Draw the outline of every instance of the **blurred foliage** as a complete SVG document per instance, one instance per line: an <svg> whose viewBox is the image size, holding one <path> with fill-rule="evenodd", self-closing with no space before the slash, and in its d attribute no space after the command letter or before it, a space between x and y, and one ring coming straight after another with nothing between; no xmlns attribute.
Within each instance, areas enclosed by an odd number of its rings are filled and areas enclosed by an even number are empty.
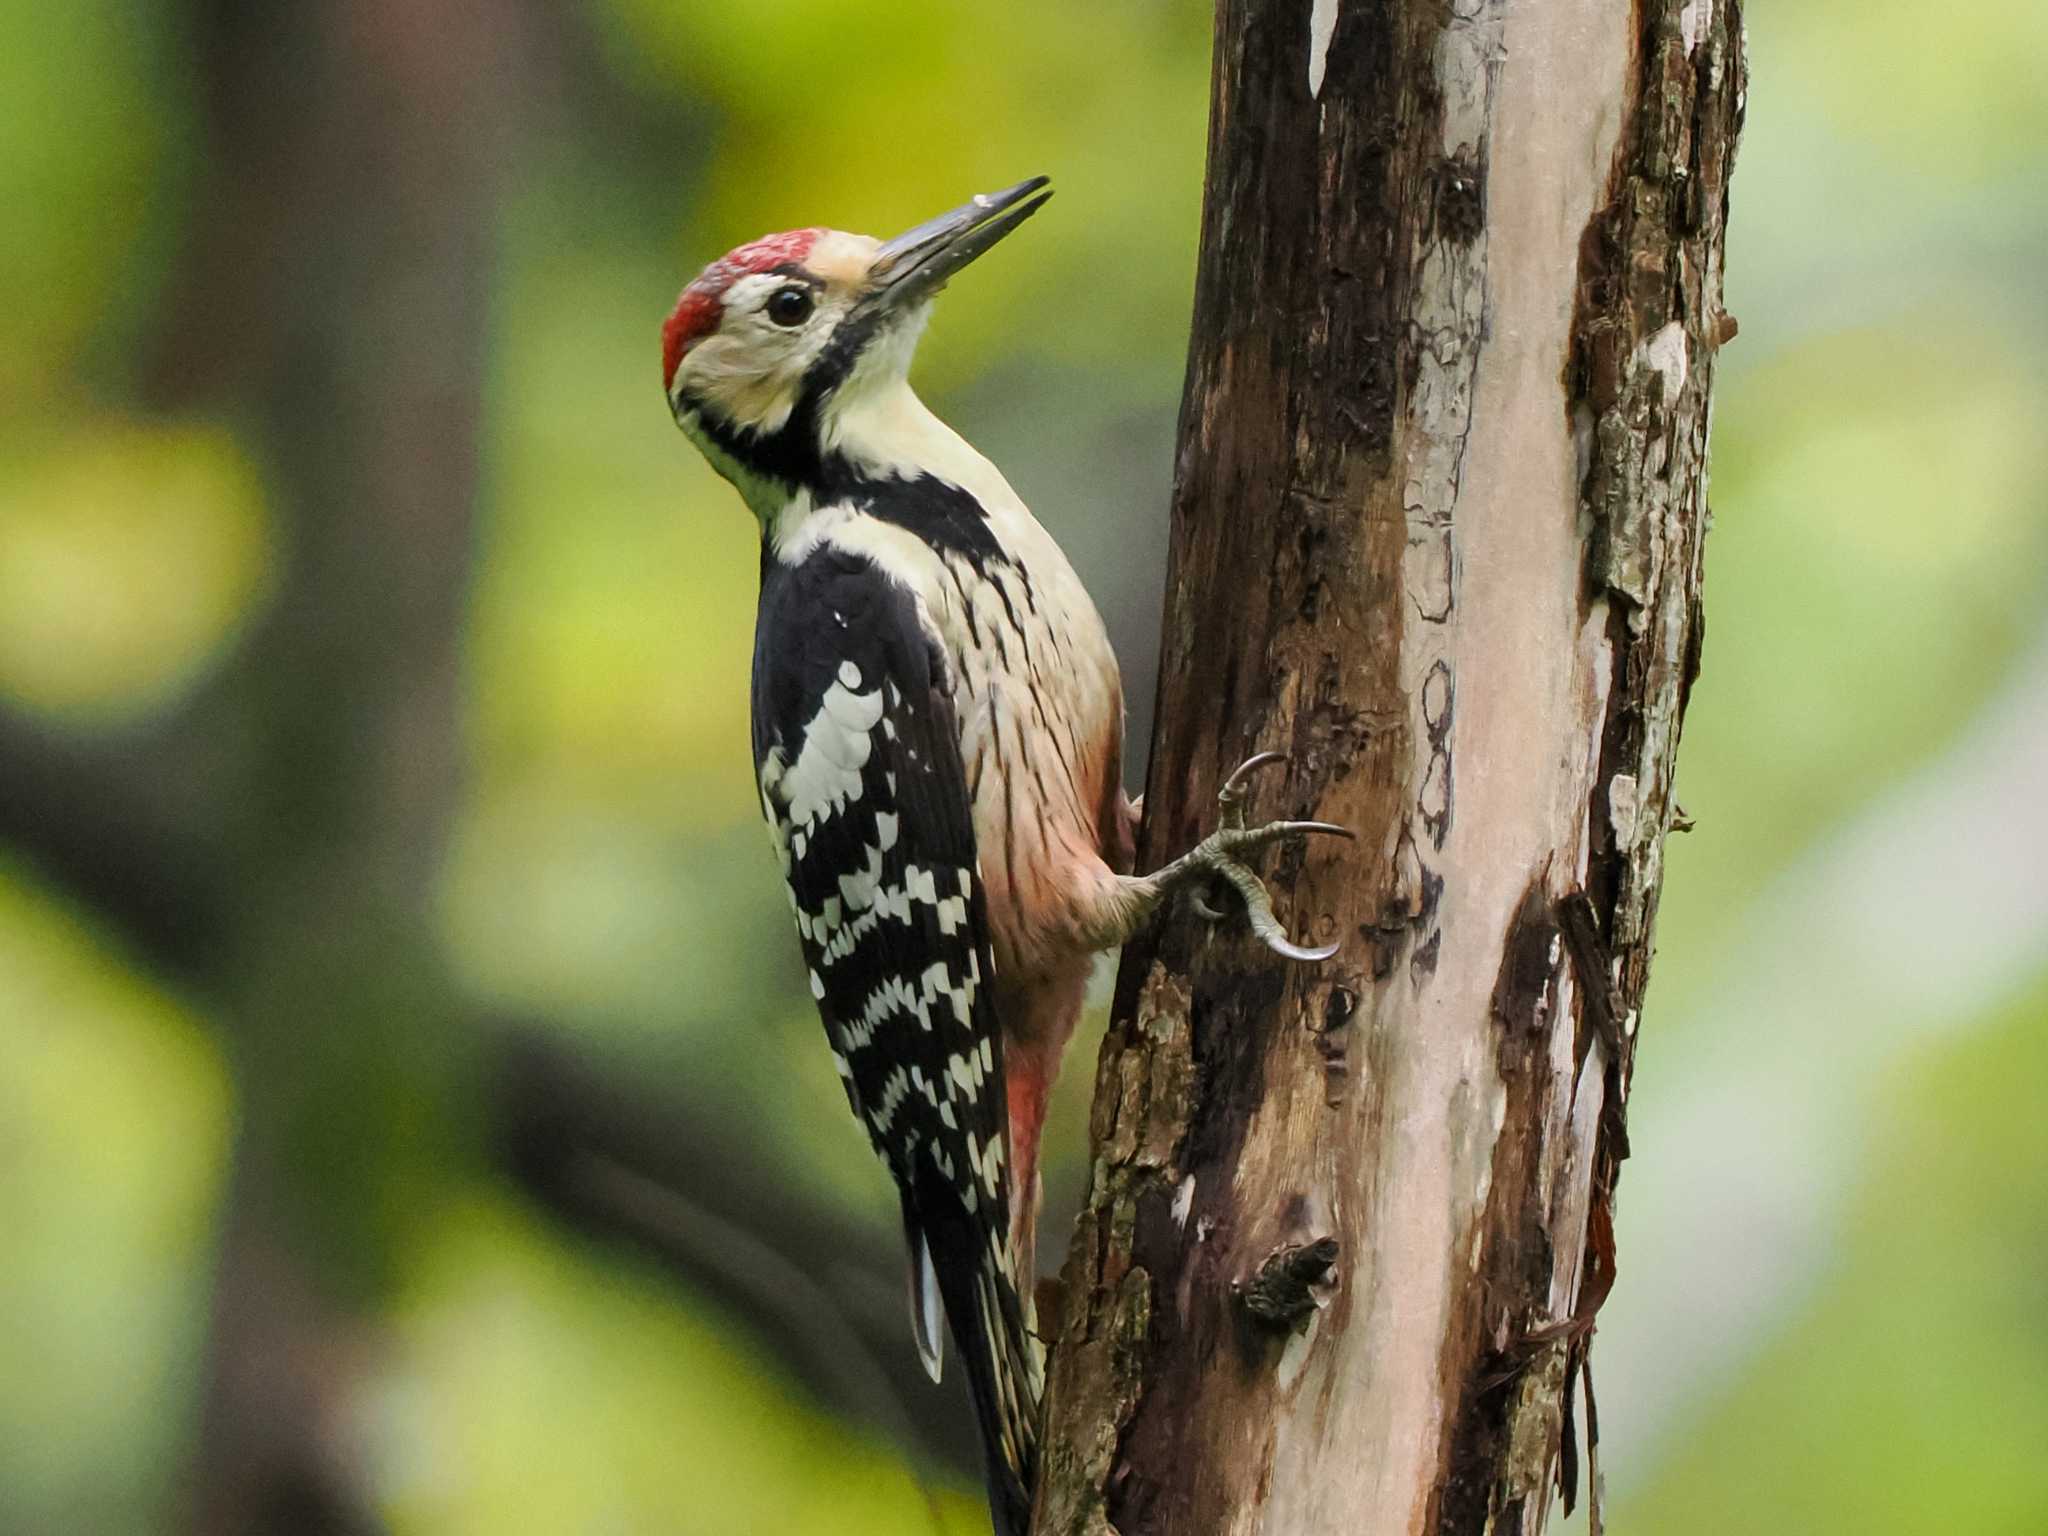
<svg viewBox="0 0 2048 1536"><path fill-rule="evenodd" d="M733 7L599 0L569 20L591 54L514 156L490 282L480 546L467 633L464 792L438 901L448 962L478 1006L532 1019L729 1118L773 1180L818 1191L886 1231L894 1215L818 1043L749 784L746 680L757 550L750 521L671 427L654 381L658 321L697 264L761 231L814 221L883 233L1026 173L1051 172L1060 196L1029 232L948 293L922 354L919 377L968 436L991 450L1070 549L1109 613L1142 710L1197 227L1209 44L1206 9L1190 5L985 7L780 0ZM1687 727L1680 795L1701 826L1671 846L1646 1080L1706 1050L1715 977L1745 962L1732 937L1770 882L1950 746L2040 627L2048 553L2048 307L2040 7L2000 0L1938 25L1902 0L1752 6L1754 76L1729 257L1729 303L1744 326L1719 374L1706 664ZM0 1L0 276L11 305L0 361L0 701L66 734L132 729L175 708L260 616L290 534L244 424L160 410L138 383L187 225L200 122L190 12L170 0ZM2048 995L2015 1006L1957 980L1953 1037L1895 1068L1892 1093L1864 1111L1866 1185L1834 1261L1766 1338L1728 1340L1735 1374L1626 1501L1624 1529L1672 1533L1803 1528L2040 1530L2045 1520L2048 1148L2024 1093L2048 1070ZM394 1531L920 1530L924 1500L895 1450L821 1412L717 1306L552 1229L477 1170L435 1165L391 1174L406 1243L387 1261L388 1358L354 1428ZM0 1530L158 1531L193 1430L193 1373L233 1103L221 1037L22 868L0 874L0 1217L12 1246L0 1280ZM1078 1174L1086 1045L1047 1144ZM347 1088L390 1073L308 1075L346 1141ZM1658 1168L1630 1165L1623 1205L1657 1202ZM972 1490L946 1498L950 1526L976 1529ZM1854 1048L1854 1019L1815 1020Z"/></svg>
<svg viewBox="0 0 2048 1536"><path fill-rule="evenodd" d="M2048 562L2048 443L2041 438L2040 367L1988 328L1931 317L1923 325L1843 330L1740 361L1716 403L1708 603L1709 659L1697 687L1680 760L1680 801L1708 830L1671 848L1658 996L1672 1000L1675 971L1710 951L1670 943L1674 923L1734 924L1765 882L1845 814L1945 746L1999 682L2004 664L2037 630Z"/></svg>
<svg viewBox="0 0 2048 1536"><path fill-rule="evenodd" d="M926 1496L887 1449L791 1403L786 1383L714 1325L678 1307L672 1284L565 1250L528 1215L481 1199L461 1209L436 1212L422 1241L415 1281L395 1307L406 1359L371 1406L368 1434L382 1454L393 1532L488 1536L510 1531L674 1531L680 1536L713 1536L736 1531L843 1531L856 1536L918 1527ZM935 1530L971 1531L980 1511L972 1494L947 1500L952 1518Z"/></svg>
<svg viewBox="0 0 2048 1536"><path fill-rule="evenodd" d="M166 203L177 188L180 138L190 125L191 102L164 35L176 27L175 13L122 0L77 0L58 8L27 0L0 1L0 211L0 291L8 294L8 336L0 351L0 417L11 417L30 404L61 409L84 376L120 374L119 365L84 368L116 350L159 276L171 230Z"/></svg>
<svg viewBox="0 0 2048 1536"><path fill-rule="evenodd" d="M227 1151L229 1102L225 1074L200 1024L91 936L74 918L35 896L12 871L0 866L0 1124L0 1230L7 1232L7 1259L0 1272L0 1530L149 1530L169 1488L192 1412L191 1379L200 1341L213 1210Z"/></svg>
<svg viewBox="0 0 2048 1536"><path fill-rule="evenodd" d="M231 435L212 426L98 420L0 472L0 498L8 512L0 527L0 685L10 697L46 713L93 721L157 709L218 652L259 598L267 555L264 500L258 478Z"/></svg>
<svg viewBox="0 0 2048 1536"><path fill-rule="evenodd" d="M614 52L638 79L716 107L719 121L700 205L692 210L692 256L707 256L790 220L789 209L828 227L895 230L960 201L961 187L992 188L1044 171L1059 183L1059 238L1040 241L1036 257L992 262L948 301L921 353L921 376L941 390L980 370L989 358L1049 357L1086 368L1100 387L1178 387L1192 289L1210 44L1207 16L1198 8L1147 2L1107 8L1069 1L1032 7L971 7L930 0L876 7L861 0L772 0L748 7L674 6L658 0L605 0L604 13L615 19Z"/></svg>
<svg viewBox="0 0 2048 1536"><path fill-rule="evenodd" d="M1619 1529L1718 1532L1851 1530L1877 1536L1944 1531L2019 1535L2040 1530L2048 1500L2048 1227L2048 1127L2034 1102L2048 1074L2048 975L2043 982L1966 1038L1900 1061L1873 1116L1878 1126L1849 1229L1821 1287L1722 1400L1707 1408L1655 1477L1616 1516Z"/></svg>
<svg viewBox="0 0 2048 1536"><path fill-rule="evenodd" d="M2035 63L2048 47L2048 13L2024 0L1989 0L1973 8L1968 25L1947 25L1915 47L1911 43L1927 12L1907 0L1804 0L1749 19L1776 52L1765 68L1780 81L1806 81L1816 102L1846 139L1884 156L1906 173L1981 192L2001 178L2036 170L2048 114Z"/></svg>

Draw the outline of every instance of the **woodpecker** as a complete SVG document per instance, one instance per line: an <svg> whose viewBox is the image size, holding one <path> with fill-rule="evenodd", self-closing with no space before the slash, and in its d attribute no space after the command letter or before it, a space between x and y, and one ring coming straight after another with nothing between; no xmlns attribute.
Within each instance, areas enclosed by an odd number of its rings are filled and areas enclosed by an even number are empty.
<svg viewBox="0 0 2048 1536"><path fill-rule="evenodd" d="M1062 1053L1074 1029L1096 953L1120 945L1175 891L1233 885L1258 936L1286 956L1315 961L1335 952L1290 944L1243 856L1282 837L1344 830L1314 821L1244 825L1243 779L1276 754L1255 756L1226 782L1221 826L1189 853L1146 878L1129 874L1138 806L1122 789L1123 706L1119 670L1101 619L1065 556L995 468L921 403L906 375L939 288L1048 201L1044 176L972 200L887 242L817 227L766 236L715 260L684 289L663 330L664 382L672 416L759 520L763 550L752 681L752 734L760 798L782 866L809 977L847 1098L898 1188L909 1254L912 1329L925 1369L939 1380L945 1319L966 1362L998 1536L1023 1536L1029 1523L1044 1364L1031 1309L1040 1130Z"/></svg>

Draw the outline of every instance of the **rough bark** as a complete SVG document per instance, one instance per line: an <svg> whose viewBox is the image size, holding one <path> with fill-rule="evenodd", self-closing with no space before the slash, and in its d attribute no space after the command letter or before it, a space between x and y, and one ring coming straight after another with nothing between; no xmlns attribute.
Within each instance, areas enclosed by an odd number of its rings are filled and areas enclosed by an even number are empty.
<svg viewBox="0 0 2048 1536"><path fill-rule="evenodd" d="M1697 664L1712 359L1733 328L1719 304L1728 171L1743 104L1740 10L1735 0L1454 0L1220 0L1202 250L1174 500L1169 593L1141 865L1162 863L1209 825L1219 778L1254 749L1292 754L1254 813L1334 819L1360 838L1276 856L1266 873L1294 933L1345 943L1327 966L1289 967L1225 928L1177 915L1127 951L1096 1085L1093 1180L1068 1263L1036 1529L1042 1533L1536 1532L1576 1481L1572 1390L1614 1269L1610 1214L1687 688Z"/></svg>

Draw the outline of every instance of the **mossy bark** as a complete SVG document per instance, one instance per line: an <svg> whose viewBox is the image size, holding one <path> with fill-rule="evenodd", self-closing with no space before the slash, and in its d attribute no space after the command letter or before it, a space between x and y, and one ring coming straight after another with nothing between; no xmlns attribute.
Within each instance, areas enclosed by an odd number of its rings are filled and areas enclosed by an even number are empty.
<svg viewBox="0 0 2048 1536"><path fill-rule="evenodd" d="M1733 331L1719 301L1727 179L1743 106L1740 12L1735 0L1330 3L1220 0L1201 266L1177 471L1162 669L1141 864L1163 863L1208 826L1221 776L1255 749L1287 751L1293 771L1253 812L1342 821L1360 840L1282 853L1266 872L1295 934L1345 943L1327 966L1288 966L1224 927L1175 914L1128 950L1097 1078L1092 1185L1068 1262L1036 1530L1052 1533L1538 1531L1559 1485L1577 1485L1574 1409L1595 1313L1614 1277L1611 1211L1686 693L1698 661L1708 408L1715 350ZM1280 1288L1305 1305L1252 1305Z"/></svg>

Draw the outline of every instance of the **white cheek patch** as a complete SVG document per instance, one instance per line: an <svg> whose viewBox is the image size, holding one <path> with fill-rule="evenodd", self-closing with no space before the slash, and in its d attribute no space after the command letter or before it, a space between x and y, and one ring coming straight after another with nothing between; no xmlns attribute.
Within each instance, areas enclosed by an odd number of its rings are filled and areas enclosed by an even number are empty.
<svg viewBox="0 0 2048 1536"><path fill-rule="evenodd" d="M719 329L692 347L677 370L674 395L716 413L735 427L771 433L785 426L800 396L803 378L835 326L844 301L827 294L809 322L797 327L778 326L762 312L770 297L791 281L786 274L756 273L734 282L722 297Z"/></svg>
<svg viewBox="0 0 2048 1536"><path fill-rule="evenodd" d="M797 402L806 359L779 348L767 354L751 345L747 337L722 333L697 345L679 371L679 390L688 400L737 428L772 433L786 424Z"/></svg>

